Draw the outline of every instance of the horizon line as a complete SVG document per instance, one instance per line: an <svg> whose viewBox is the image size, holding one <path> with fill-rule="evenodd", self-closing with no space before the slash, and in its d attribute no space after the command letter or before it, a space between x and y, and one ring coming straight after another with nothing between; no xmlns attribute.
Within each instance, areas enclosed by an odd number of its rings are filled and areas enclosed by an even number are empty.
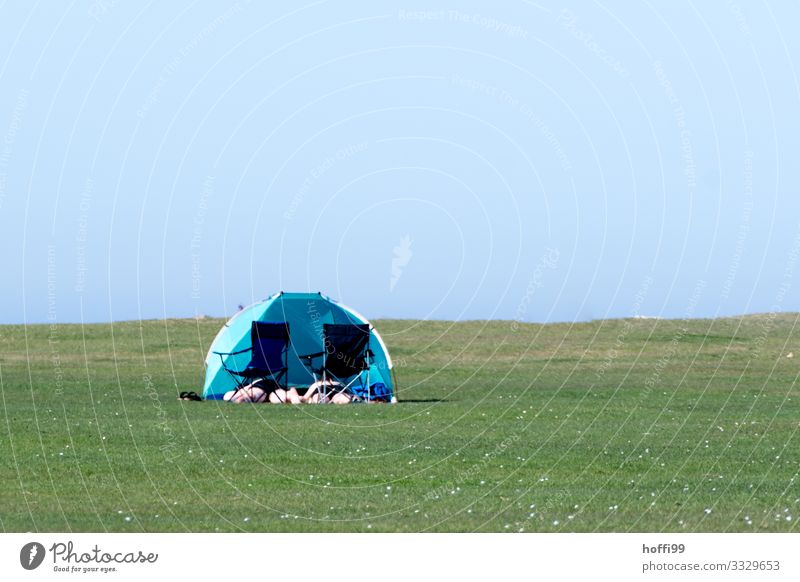
<svg viewBox="0 0 800 582"><path fill-rule="evenodd" d="M620 321L629 320L652 321L694 321L736 319L776 315L800 317L800 311L766 311L764 312L743 313L734 315L714 316L670 317L638 314L626 316L577 320L539 321L526 321L515 319L496 319L476 318L455 320L451 319L396 317L382 317L370 318L369 321L423 321L456 323L489 322L506 323L520 325L554 325L594 323L600 321ZM111 320L101 321L60 321L56 320L31 322L0 322L0 326L38 326L61 325L100 325L178 320L194 321L209 320L221 320L226 322L236 315L222 316L201 314L196 316L182 317L173 317Z"/></svg>

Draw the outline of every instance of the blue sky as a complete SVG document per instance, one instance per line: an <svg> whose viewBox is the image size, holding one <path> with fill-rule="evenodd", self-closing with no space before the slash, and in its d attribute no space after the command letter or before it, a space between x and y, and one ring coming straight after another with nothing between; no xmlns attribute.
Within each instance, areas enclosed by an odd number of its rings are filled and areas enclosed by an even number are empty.
<svg viewBox="0 0 800 582"><path fill-rule="evenodd" d="M277 291L322 291L372 317L565 321L644 315L709 317L754 312L800 310L795 277L800 276L800 200L797 161L800 144L797 8L789 3L640 3L318 2L271 7L242 1L231 4L101 0L69 3L4 3L0 9L0 225L5 254L1 322L95 321L225 314Z"/></svg>

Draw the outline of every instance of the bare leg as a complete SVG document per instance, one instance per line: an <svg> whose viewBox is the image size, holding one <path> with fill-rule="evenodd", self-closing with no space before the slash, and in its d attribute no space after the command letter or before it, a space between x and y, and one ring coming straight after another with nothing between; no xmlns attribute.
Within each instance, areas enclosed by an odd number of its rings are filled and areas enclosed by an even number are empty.
<svg viewBox="0 0 800 582"><path fill-rule="evenodd" d="M281 388L277 388L271 392L269 396L269 402L273 404L282 404L286 402L286 391Z"/></svg>
<svg viewBox="0 0 800 582"><path fill-rule="evenodd" d="M297 391L295 387L291 387L286 393L286 402L293 404L298 404L303 402L302 398Z"/></svg>
<svg viewBox="0 0 800 582"><path fill-rule="evenodd" d="M314 404L319 403L320 397L319 393L316 392L312 394L307 394L302 397L302 402L306 403L310 403Z"/></svg>
<svg viewBox="0 0 800 582"><path fill-rule="evenodd" d="M230 400L231 402L240 403L255 403L264 402L266 399L266 394L264 390L251 384L239 389Z"/></svg>
<svg viewBox="0 0 800 582"><path fill-rule="evenodd" d="M332 396L331 402L335 404L348 404L352 402L352 396L348 394L339 392Z"/></svg>

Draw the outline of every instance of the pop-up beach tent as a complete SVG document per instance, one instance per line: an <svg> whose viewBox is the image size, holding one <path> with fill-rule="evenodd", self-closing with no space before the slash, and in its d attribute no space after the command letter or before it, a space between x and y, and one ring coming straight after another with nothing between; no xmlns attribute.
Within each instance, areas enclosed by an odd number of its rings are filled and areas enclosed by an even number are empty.
<svg viewBox="0 0 800 582"><path fill-rule="evenodd" d="M250 347L252 322L286 322L289 328L290 342L287 359L287 372L286 383L290 386L306 387L314 382L314 377L299 357L323 351L323 324L369 324L365 318L353 310L319 293L287 293L281 292L241 310L224 325L213 341L205 360L206 372L203 394L204 399L221 399L226 392L236 387L236 381L223 367L219 353L236 352ZM369 372L370 384L383 383L393 397L395 393L392 375L392 362L383 340L374 328L370 325L369 348L372 354ZM244 369L250 358L250 353L224 356L225 365L232 369Z"/></svg>

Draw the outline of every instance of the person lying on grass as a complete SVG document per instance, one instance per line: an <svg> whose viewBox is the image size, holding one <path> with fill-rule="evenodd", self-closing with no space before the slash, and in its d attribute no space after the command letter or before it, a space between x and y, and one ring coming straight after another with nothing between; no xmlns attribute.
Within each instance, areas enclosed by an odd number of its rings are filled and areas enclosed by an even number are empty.
<svg viewBox="0 0 800 582"><path fill-rule="evenodd" d="M294 386L285 391L275 380L262 379L234 390L229 391L224 395L223 400L235 403L259 403L286 404L298 404L302 402L301 397Z"/></svg>
<svg viewBox="0 0 800 582"><path fill-rule="evenodd" d="M230 391L224 395L223 400L235 403L263 403L282 404L317 403L347 404L353 402L353 396L345 392L342 384L333 380L319 381L312 384L303 395L299 394L296 387L291 387L287 390L283 389L274 380L259 380L252 383Z"/></svg>
<svg viewBox="0 0 800 582"><path fill-rule="evenodd" d="M344 386L339 382L327 379L324 383L320 380L311 384L305 394L300 397L302 402L307 403L321 403L348 404L353 401L353 395L344 392Z"/></svg>

